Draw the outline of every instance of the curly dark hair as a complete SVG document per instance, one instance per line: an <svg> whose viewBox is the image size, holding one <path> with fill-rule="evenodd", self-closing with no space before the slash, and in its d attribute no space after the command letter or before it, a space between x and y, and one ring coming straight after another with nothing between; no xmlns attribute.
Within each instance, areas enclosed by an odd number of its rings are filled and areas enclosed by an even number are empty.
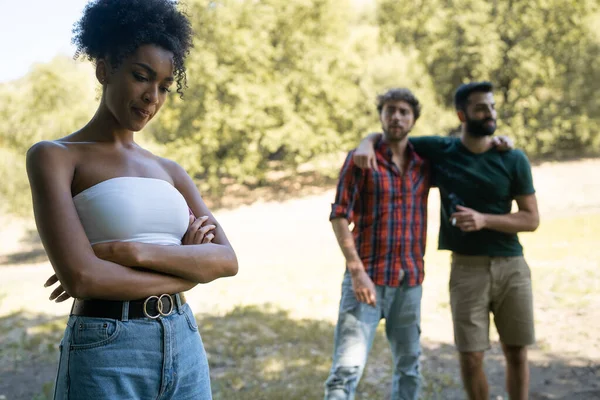
<svg viewBox="0 0 600 400"><path fill-rule="evenodd" d="M414 117L414 121L417 121L421 114L421 105L419 101L413 93L409 89L405 88L393 88L384 93L377 96L377 109L380 116L385 103L392 101L404 101L410 105L413 111Z"/></svg>
<svg viewBox="0 0 600 400"><path fill-rule="evenodd" d="M74 25L72 42L77 48L75 58L82 56L94 62L99 59L107 57L113 69L118 67L124 58L134 53L141 45L154 44L172 52L174 56L174 76L177 83L177 91L182 97L183 89L187 87L186 72L184 63L192 44L192 28L187 16L177 8L177 1L165 0L93 0L86 5L81 19Z"/></svg>

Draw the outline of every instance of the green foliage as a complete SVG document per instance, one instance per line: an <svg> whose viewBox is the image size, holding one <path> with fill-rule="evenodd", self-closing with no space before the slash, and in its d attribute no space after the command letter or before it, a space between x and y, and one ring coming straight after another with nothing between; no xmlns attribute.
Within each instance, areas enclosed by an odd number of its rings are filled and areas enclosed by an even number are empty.
<svg viewBox="0 0 600 400"><path fill-rule="evenodd" d="M94 76L89 64L78 63L66 57L58 56L49 63L36 65L26 76L16 81L0 85L0 174L3 178L0 188L0 197L4 200L0 206L10 213L30 216L32 208L29 187L25 167L25 155L28 148L35 142L63 137L82 127L92 117L96 104L96 94L94 88Z"/></svg>
<svg viewBox="0 0 600 400"><path fill-rule="evenodd" d="M503 133L516 137L518 145L524 147L531 155L556 157L579 155L587 150L596 152L600 151L600 136L598 132L598 104L593 97L598 89L598 68L599 42L594 25L597 20L598 3L591 0L576 1L570 0L516 0L487 2L479 0L469 0L406 2L384 0L379 3L379 20L383 41L406 49L415 48L419 50L419 60L426 68L435 85L439 103L446 107L452 107L452 94L458 85L469 80L490 80L495 84L500 107L500 119L504 126Z"/></svg>
<svg viewBox="0 0 600 400"><path fill-rule="evenodd" d="M63 56L57 57L49 63L36 65L24 78L0 86L0 147L12 149L24 154L27 149L34 143L41 140L54 139L65 136L84 125L91 117L96 105L92 70L88 64L77 63Z"/></svg>
<svg viewBox="0 0 600 400"><path fill-rule="evenodd" d="M389 50L373 56L370 60L367 75L372 79L372 85L378 94L391 87L409 87L419 100L422 106L422 113L411 134L416 135L430 135L437 134L447 131L450 127L454 127L458 124L454 113L438 104L433 82L422 64L418 60L419 54L415 49L402 51L398 47L393 47ZM381 130L376 112L372 119L371 128L375 131Z"/></svg>
<svg viewBox="0 0 600 400"><path fill-rule="evenodd" d="M32 205L28 181L25 168L25 154L3 147L0 150L0 174L3 178L0 187L0 196L3 200L0 205L0 211L22 216L32 216Z"/></svg>
<svg viewBox="0 0 600 400"><path fill-rule="evenodd" d="M157 140L167 145L173 155L180 159L186 169L210 187L216 186L222 177L232 176L242 181L254 183L263 181L267 172L277 165L293 168L317 155L335 151L349 142L349 136L354 143L372 119L372 93L361 86L364 75L364 63L359 53L349 48L346 38L351 29L348 7L335 0L268 0L257 2L227 0L218 2L194 2L189 10L196 33L195 47L188 62L189 87L182 102L174 99L151 130Z"/></svg>
<svg viewBox="0 0 600 400"><path fill-rule="evenodd" d="M355 146L368 131L380 130L374 95L391 87L407 86L420 98L424 111L412 134L443 134L459 126L452 105L453 90L463 81L486 79L495 83L501 133L512 137L532 158L600 154L600 102L596 101L600 78L600 17L597 0L445 0L409 1L383 0L358 7L351 0L188 0L187 10L195 30L195 46L187 62L189 86L184 101L173 95L140 139L150 145L153 151L178 161L196 180L205 195L218 197L227 183L267 185L274 174L289 177L312 169L323 175L335 175L339 169L339 155ZM4 178L0 191L3 205L13 212L27 215L31 209L24 164L26 149L39 140L60 138L83 126L92 116L99 98L91 65L59 56L49 63L35 66L24 78L0 85L0 172Z"/></svg>

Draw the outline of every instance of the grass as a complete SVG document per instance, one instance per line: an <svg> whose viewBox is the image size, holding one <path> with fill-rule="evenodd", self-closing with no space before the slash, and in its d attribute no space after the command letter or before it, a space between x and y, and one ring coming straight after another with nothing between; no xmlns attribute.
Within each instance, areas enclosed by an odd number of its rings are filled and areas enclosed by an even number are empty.
<svg viewBox="0 0 600 400"><path fill-rule="evenodd" d="M203 337L209 351L215 399L315 399L323 396L323 384L330 369L334 324L325 321L292 319L285 311L270 306L262 307L251 306L237 308L224 317L201 317L199 321ZM391 356L388 349L384 331L380 326L358 393L358 399L380 399L391 383ZM427 384L424 391L425 398L432 398L444 388L459 387L453 377L446 374L436 375L426 370Z"/></svg>
<svg viewBox="0 0 600 400"><path fill-rule="evenodd" d="M599 271L600 255L600 214L595 215L583 215L552 220L544 223L537 233L524 235L522 240L527 251L526 255L533 270L534 282L536 291L549 300L549 306L567 309L585 308L598 303L598 291L600 287L600 275Z"/></svg>
<svg viewBox="0 0 600 400"><path fill-rule="evenodd" d="M202 311L197 317L209 357L215 399L309 399L321 397L323 383L330 369L334 322L327 318L303 318L287 303L287 309L265 303L235 306L225 312L211 313ZM536 233L522 235L522 241L533 273L538 329L552 317L554 334L541 337L538 350L548 354L566 347L560 341L571 335L591 346L598 343L597 335L590 335L585 326L585 311L598 303L600 245L600 218L600 214L578 216L545 221ZM11 314L0 320L0 364L5 372L22 370L33 362L53 365L57 356L57 344L64 328L65 319L33 314ZM460 398L460 386L451 343L434 343L427 337L430 328L424 327L424 373L426 380L424 399ZM380 326L358 394L358 399L384 399L389 390L391 376L390 355L382 326ZM435 314L449 315L447 297L448 255L437 251L431 245L427 252L428 276L426 282L424 308ZM315 293L319 286L307 285L293 279L277 289L289 292L300 308L308 304L299 299L313 298L309 304L330 306L338 301L339 292ZM42 384L36 400L46 399L52 384L48 380ZM298 270L303 264L290 259L290 271ZM556 320L557 313L567 315L564 321ZM570 325L574 317L579 323L577 329ZM580 317L572 313L577 310L584 311Z"/></svg>
<svg viewBox="0 0 600 400"><path fill-rule="evenodd" d="M57 353L59 342L66 324L66 318L51 318L41 315L29 315L21 313L16 313L2 317L0 321L0 366L5 367L12 364L17 369L22 362L34 360L41 362L47 362L54 361Z"/></svg>
<svg viewBox="0 0 600 400"><path fill-rule="evenodd" d="M199 287L189 293L188 300L195 311L210 361L214 398L226 400L286 400L322 398L323 385L330 367L334 327L339 299L343 260L327 220L332 193L316 195L278 203L262 203L218 213L218 218L236 249L241 267L238 276ZM551 217L543 214L539 231L520 235L533 276L538 345L532 349L532 388L558 398L597 382L600 375L600 268L600 214L596 208L585 214ZM31 252L13 246L6 251L11 265L0 269L0 281L6 282L0 294L0 397L42 400L50 397L59 341L65 324L68 305L59 306L47 302L48 290L40 287L51 269L45 264L30 264ZM449 253L437 251L437 194L432 193L422 317L423 346L424 399L463 399L452 338L452 329L448 299ZM356 399L378 400L387 398L390 390L391 358L383 330L380 325ZM496 343L486 358L493 397L504 396L501 353ZM539 186L540 200L548 200L561 184L559 170L552 167L536 172L545 182ZM593 204L594 193L572 197ZM565 169L567 180L574 175ZM23 263L14 268L14 260ZM27 303L21 302L26 292ZM23 304L29 308L18 311ZM498 338L492 328L492 338Z"/></svg>

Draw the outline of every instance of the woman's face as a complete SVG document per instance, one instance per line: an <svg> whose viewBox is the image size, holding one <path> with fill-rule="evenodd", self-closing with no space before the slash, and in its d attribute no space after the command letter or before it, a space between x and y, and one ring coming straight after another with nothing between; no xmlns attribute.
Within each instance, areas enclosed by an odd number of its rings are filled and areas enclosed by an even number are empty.
<svg viewBox="0 0 600 400"><path fill-rule="evenodd" d="M169 91L174 82L173 71L173 53L155 45L142 45L131 56L127 57L113 73L107 72L105 78L104 101L110 112L122 128L132 131L140 131L157 113L165 101Z"/></svg>

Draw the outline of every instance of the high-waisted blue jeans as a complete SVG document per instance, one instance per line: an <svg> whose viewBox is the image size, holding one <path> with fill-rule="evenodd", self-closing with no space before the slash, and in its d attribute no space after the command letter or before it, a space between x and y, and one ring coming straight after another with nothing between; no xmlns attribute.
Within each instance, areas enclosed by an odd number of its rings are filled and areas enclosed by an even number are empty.
<svg viewBox="0 0 600 400"><path fill-rule="evenodd" d="M210 400L211 396L208 362L196 321L189 306L179 304L170 315L153 320L148 318L128 320L126 316L122 320L74 316L70 316L60 347L61 351L54 396L54 400L84 400L145 399Z"/></svg>
<svg viewBox="0 0 600 400"><path fill-rule="evenodd" d="M420 311L422 292L422 286L409 287L404 281L399 287L376 286L376 307L370 306L357 300L354 294L350 275L347 271L343 280L338 322L335 330L333 364L325 386L325 400L354 400L356 388L363 372L378 324L383 317L386 322L386 335L391 349L394 369L392 387L392 400L418 400L421 384L419 360L421 354L420 339Z"/></svg>

